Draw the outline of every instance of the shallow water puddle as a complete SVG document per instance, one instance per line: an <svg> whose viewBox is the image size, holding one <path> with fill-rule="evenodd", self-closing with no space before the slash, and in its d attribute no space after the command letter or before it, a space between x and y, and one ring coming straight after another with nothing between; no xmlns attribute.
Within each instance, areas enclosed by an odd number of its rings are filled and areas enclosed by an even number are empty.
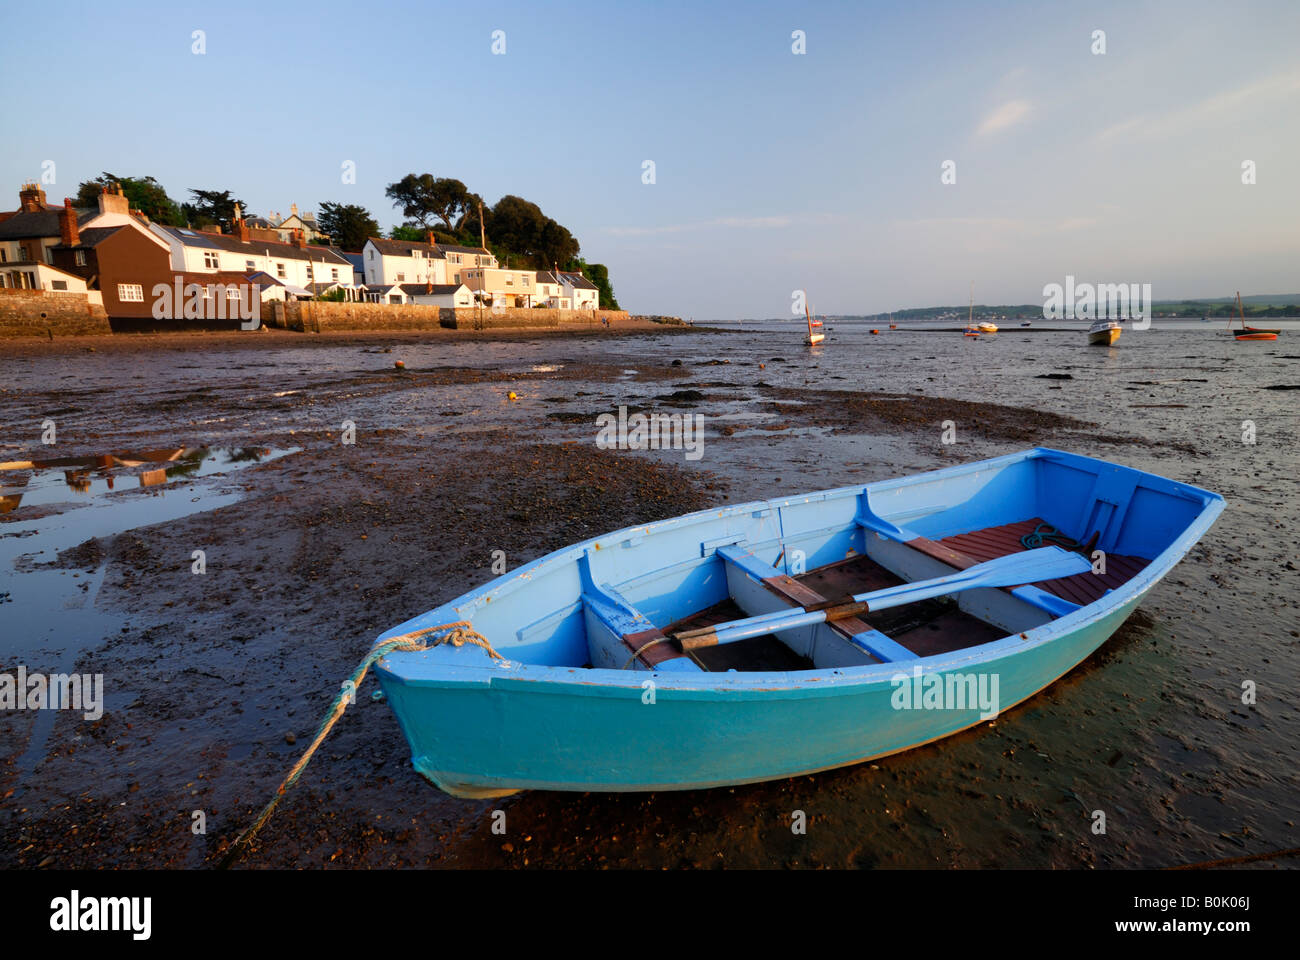
<svg viewBox="0 0 1300 960"><path fill-rule="evenodd" d="M183 479L194 479L271 461L300 449L278 450L262 447L235 448L178 448L84 457L72 457L0 463L0 514L9 513L21 506L33 506L57 503L78 503L103 494L147 487L157 487Z"/></svg>
<svg viewBox="0 0 1300 960"><path fill-rule="evenodd" d="M11 514L21 506L67 504L67 508L32 518L0 517L0 614L5 628L0 636L0 669L11 671L20 665L32 673L55 674L72 672L80 655L125 628L125 618L94 608L107 568L102 559L56 565L60 553L93 539L108 538L141 527L171 522L238 502L243 495L194 481L226 474L295 453L298 449L247 448L182 448L139 453L0 464L5 514ZM40 760L57 711L45 710L38 714L27 749L17 765L26 773Z"/></svg>

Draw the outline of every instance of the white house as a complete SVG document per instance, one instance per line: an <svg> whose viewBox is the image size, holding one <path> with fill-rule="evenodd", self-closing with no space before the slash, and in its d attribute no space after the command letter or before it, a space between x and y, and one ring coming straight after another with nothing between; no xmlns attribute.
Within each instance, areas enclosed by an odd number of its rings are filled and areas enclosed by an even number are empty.
<svg viewBox="0 0 1300 960"><path fill-rule="evenodd" d="M458 284L466 281L465 272L471 267L496 267L497 261L486 249L437 244L430 232L428 242L369 238L362 250L365 283L411 283Z"/></svg>
<svg viewBox="0 0 1300 960"><path fill-rule="evenodd" d="M563 296L569 299L574 309L599 309L599 292L597 287L580 273L560 272L558 276L563 290Z"/></svg>
<svg viewBox="0 0 1300 960"><path fill-rule="evenodd" d="M434 243L369 238L362 250L366 285L373 284L427 283L442 284L446 282L444 255Z"/></svg>
<svg viewBox="0 0 1300 960"><path fill-rule="evenodd" d="M242 220L236 222L236 232L231 234L212 233L184 228L151 224L150 229L167 242L171 251L171 265L176 272L195 273L228 272L246 274L262 271L290 287L305 289L316 283L350 283L353 278L352 265L340 252L328 247L307 245L301 233L295 235L295 242L286 244L264 239L251 239Z"/></svg>

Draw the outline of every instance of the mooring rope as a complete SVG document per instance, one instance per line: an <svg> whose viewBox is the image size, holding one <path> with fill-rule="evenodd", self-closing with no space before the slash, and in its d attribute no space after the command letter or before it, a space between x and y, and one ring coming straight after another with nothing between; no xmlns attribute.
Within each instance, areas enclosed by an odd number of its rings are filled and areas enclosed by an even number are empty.
<svg viewBox="0 0 1300 960"><path fill-rule="evenodd" d="M371 665L387 654L397 650L420 652L445 644L459 647L467 643L481 647L492 659L505 660L485 637L473 629L469 621L457 621L404 634L377 643L343 684L326 714L313 741L282 782L255 822L238 836L219 865L219 869L225 869L234 863L271 816L279 803L304 772L311 758L349 705L354 700ZM428 642L420 642L419 638L443 633Z"/></svg>
<svg viewBox="0 0 1300 960"><path fill-rule="evenodd" d="M1035 549L1049 543L1055 544L1070 550L1076 550L1082 547L1081 543L1069 537L1053 526L1046 523L1040 523L1035 527L1034 531L1023 536L1020 540L1021 545L1027 549Z"/></svg>

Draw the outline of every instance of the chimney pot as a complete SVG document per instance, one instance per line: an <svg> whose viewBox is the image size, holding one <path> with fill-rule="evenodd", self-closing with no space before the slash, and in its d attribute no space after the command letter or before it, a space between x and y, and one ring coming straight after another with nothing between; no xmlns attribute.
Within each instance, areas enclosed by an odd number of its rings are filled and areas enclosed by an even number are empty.
<svg viewBox="0 0 1300 960"><path fill-rule="evenodd" d="M60 233L62 244L67 247L76 247L79 243L79 230L76 211L70 198L65 198L65 204L60 213Z"/></svg>

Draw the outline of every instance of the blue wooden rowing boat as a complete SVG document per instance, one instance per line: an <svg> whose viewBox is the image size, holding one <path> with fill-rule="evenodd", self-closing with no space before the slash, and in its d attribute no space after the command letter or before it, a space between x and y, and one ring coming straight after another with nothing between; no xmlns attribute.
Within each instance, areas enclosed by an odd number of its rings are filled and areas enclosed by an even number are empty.
<svg viewBox="0 0 1300 960"><path fill-rule="evenodd" d="M1081 662L1120 626L1144 596L1206 531L1225 505L1217 494L1108 462L1042 448L909 477L715 509L611 533L547 555L389 631L381 640L457 621L468 621L500 658L474 643L389 653L377 662L378 679L409 743L417 770L446 792L461 797L498 797L523 789L626 791L704 788L782 778L848 765L927 743L980 723L1038 692Z"/></svg>

